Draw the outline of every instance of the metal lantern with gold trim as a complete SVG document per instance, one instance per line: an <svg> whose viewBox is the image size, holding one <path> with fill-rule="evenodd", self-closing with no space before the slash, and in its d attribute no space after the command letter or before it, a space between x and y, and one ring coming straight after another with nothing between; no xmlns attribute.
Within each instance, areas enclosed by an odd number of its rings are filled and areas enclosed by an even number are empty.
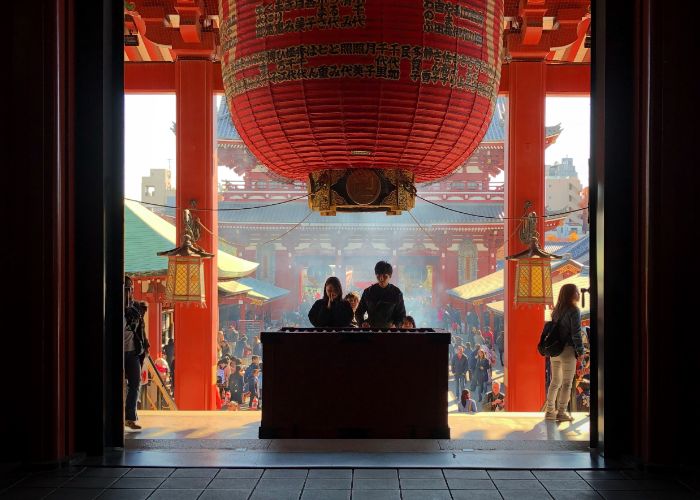
<svg viewBox="0 0 700 500"><path fill-rule="evenodd" d="M204 280L203 260L214 256L197 245L200 235L200 228L199 219L192 216L189 210L184 210L184 229L183 242L179 247L166 251L157 253L158 256L168 256L168 268L165 295L167 300L174 303L198 305L204 306L206 298Z"/></svg>
<svg viewBox="0 0 700 500"><path fill-rule="evenodd" d="M548 253L541 249L539 245L539 235L536 229L537 216L533 211L523 217L519 236L521 241L529 246L527 250L505 258L509 260L517 261L515 277L515 291L514 302L517 304L553 306L553 298L551 268L551 261L561 259L561 256ZM526 204L526 212L530 205Z"/></svg>

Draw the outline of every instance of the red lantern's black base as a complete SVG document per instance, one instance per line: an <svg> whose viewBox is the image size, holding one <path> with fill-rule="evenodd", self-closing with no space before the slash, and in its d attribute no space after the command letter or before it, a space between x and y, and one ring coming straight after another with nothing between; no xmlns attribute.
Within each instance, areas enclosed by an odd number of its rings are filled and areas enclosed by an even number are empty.
<svg viewBox="0 0 700 500"><path fill-rule="evenodd" d="M450 439L447 415L448 352L450 341L450 333L431 329L382 331L378 330L326 329L309 328L262 333L264 373L260 438L401 438Z"/></svg>

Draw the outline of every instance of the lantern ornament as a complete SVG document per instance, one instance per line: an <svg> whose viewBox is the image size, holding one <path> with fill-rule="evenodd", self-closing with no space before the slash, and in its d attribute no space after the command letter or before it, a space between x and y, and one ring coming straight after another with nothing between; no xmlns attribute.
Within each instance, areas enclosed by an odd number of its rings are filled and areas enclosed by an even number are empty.
<svg viewBox="0 0 700 500"><path fill-rule="evenodd" d="M198 305L204 306L206 297L204 283L204 272L203 259L214 257L196 244L200 237L200 219L192 216L189 210L185 209L183 214L184 224L183 243L174 249L157 253L158 256L168 256L168 268L165 293L166 299L174 303Z"/></svg>
<svg viewBox="0 0 700 500"><path fill-rule="evenodd" d="M515 292L514 303L519 304L553 306L553 296L551 272L551 261L560 259L563 257L543 251L539 245L539 234L537 230L537 216L535 212L528 212L531 203L527 202L525 208L525 214L522 219L519 235L521 242L528 245L528 249L516 254L506 257L506 260L513 260L517 261L515 277Z"/></svg>
<svg viewBox="0 0 700 500"><path fill-rule="evenodd" d="M462 165L480 143L488 128L497 97L501 66L504 0L219 0L223 83L232 120L243 141L262 164L283 177L308 181L311 207L328 216L338 211L380 211L395 214L413 207L415 192L414 183L439 179Z"/></svg>

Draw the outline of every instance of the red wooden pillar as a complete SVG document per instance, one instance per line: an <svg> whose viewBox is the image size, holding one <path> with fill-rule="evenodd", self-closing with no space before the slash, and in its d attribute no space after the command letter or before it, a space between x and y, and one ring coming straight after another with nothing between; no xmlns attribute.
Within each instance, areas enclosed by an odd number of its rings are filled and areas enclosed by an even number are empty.
<svg viewBox="0 0 700 500"><path fill-rule="evenodd" d="M208 60L178 59L176 64L177 123L177 185L176 194L178 207L192 207L193 201L199 209L217 209L216 169L214 159L213 102L213 64ZM215 410L216 336L218 324L217 262L216 257L204 260L206 307L175 306L175 323L177 331L175 344L176 372L176 400L179 410ZM198 210L193 212L207 229L202 231L199 245L209 252L216 253L218 229L217 212L210 210ZM178 242L182 233L182 215L179 211L177 221Z"/></svg>
<svg viewBox="0 0 700 500"><path fill-rule="evenodd" d="M510 64L508 111L508 128L506 168L506 197L505 210L507 218L505 235L511 235L515 231L527 200L532 203L532 208L539 216L544 214L544 174L545 86L546 66L544 61L515 61ZM504 308L506 336L506 359L505 376L508 406L508 411L539 411L544 401L544 363L535 348L544 322L544 310L542 306L517 307L514 303L515 262L507 260L505 274L505 299ZM516 236L508 238L506 250L507 256L522 251L525 247ZM544 238L544 220L539 218L538 230Z"/></svg>

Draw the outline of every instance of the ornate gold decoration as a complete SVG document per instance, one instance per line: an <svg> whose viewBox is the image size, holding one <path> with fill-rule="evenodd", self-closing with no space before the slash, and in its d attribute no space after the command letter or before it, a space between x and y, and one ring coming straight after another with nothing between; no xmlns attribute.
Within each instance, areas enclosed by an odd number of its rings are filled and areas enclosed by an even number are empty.
<svg viewBox="0 0 700 500"><path fill-rule="evenodd" d="M309 192L309 207L323 215L334 215L339 211L384 211L389 215L400 215L402 211L412 209L415 204L415 193L414 178L411 172L398 169L339 169L333 170L316 171L310 174L307 184Z"/></svg>
<svg viewBox="0 0 700 500"><path fill-rule="evenodd" d="M352 201L359 205L369 205L375 202L378 198L381 191L381 181L379 177L373 170L367 169L358 169L351 172L347 178L346 185L347 194Z"/></svg>
<svg viewBox="0 0 700 500"><path fill-rule="evenodd" d="M538 217L534 211L528 211L532 205L529 201L525 204L524 212L519 232L519 238L522 243L528 245L528 249L505 258L509 260L517 261L515 281L515 295L514 302L519 304L542 305L553 306L553 297L551 271L551 260L557 260L563 257L548 253L539 246L539 234L537 230Z"/></svg>

